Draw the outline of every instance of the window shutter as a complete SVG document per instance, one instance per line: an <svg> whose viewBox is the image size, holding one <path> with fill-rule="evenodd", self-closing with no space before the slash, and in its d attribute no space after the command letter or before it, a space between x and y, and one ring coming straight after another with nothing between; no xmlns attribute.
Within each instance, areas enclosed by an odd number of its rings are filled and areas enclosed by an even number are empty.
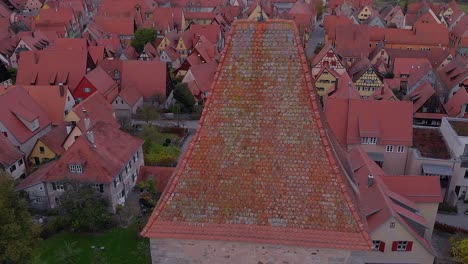
<svg viewBox="0 0 468 264"><path fill-rule="evenodd" d="M412 249L413 242L412 241L408 241L407 248L406 246L406 251L411 251Z"/></svg>
<svg viewBox="0 0 468 264"><path fill-rule="evenodd" d="M53 190L56 190L56 184L54 183L52 183L52 186Z"/></svg>
<svg viewBox="0 0 468 264"><path fill-rule="evenodd" d="M384 252L385 252L385 242L381 241L380 240L380 244L379 251Z"/></svg>
<svg viewBox="0 0 468 264"><path fill-rule="evenodd" d="M116 180L114 180L114 188L116 188L117 184Z"/></svg>
<svg viewBox="0 0 468 264"><path fill-rule="evenodd" d="M103 191L103 184L100 184L99 187L101 193L103 193L104 189Z"/></svg>
<svg viewBox="0 0 468 264"><path fill-rule="evenodd" d="M393 241L392 244L392 251L397 251L397 249L398 241Z"/></svg>

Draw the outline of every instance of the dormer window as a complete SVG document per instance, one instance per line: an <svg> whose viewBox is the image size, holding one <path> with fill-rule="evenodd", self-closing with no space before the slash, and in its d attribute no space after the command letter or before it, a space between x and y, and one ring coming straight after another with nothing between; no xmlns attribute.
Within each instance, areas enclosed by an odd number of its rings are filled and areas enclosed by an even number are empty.
<svg viewBox="0 0 468 264"><path fill-rule="evenodd" d="M69 167L69 171L72 173L82 173L83 171L82 165L78 164L70 164Z"/></svg>

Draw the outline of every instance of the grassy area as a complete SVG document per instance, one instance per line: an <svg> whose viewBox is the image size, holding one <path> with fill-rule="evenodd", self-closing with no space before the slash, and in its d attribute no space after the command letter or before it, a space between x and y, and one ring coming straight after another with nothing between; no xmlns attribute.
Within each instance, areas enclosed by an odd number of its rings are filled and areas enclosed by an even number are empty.
<svg viewBox="0 0 468 264"><path fill-rule="evenodd" d="M468 13L468 4L458 4L459 8L466 13Z"/></svg>
<svg viewBox="0 0 468 264"><path fill-rule="evenodd" d="M143 264L151 262L149 252L149 239L138 238L138 231L136 225L125 228L114 228L99 234L79 234L68 232L63 232L53 236L41 242L40 246L36 251L36 264L43 263L51 264L58 263L119 263L123 264L128 263ZM96 248L104 247L104 250L97 249L93 249L92 246Z"/></svg>

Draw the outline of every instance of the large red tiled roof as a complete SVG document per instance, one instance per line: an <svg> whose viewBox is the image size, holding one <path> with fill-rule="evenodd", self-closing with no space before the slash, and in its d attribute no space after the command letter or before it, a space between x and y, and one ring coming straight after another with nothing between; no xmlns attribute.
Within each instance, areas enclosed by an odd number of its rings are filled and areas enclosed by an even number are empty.
<svg viewBox="0 0 468 264"><path fill-rule="evenodd" d="M353 82L349 76L348 73L344 72L337 80L337 82L336 89L327 97L331 98L350 99L360 99L360 95L356 87L355 87Z"/></svg>
<svg viewBox="0 0 468 264"><path fill-rule="evenodd" d="M166 86L167 68L166 63L159 61L122 61L121 85L123 89L130 87L136 87L146 100L155 94L159 93L166 96Z"/></svg>
<svg viewBox="0 0 468 264"><path fill-rule="evenodd" d="M318 103L297 29L292 21L272 20L261 22L239 20L234 22L198 129L187 151L142 233L146 237L200 239L266 243L357 250L369 250L369 238L357 204L350 180L345 174L331 145L334 139L328 136L321 117Z"/></svg>
<svg viewBox="0 0 468 264"><path fill-rule="evenodd" d="M18 140L21 144L25 142L40 131L51 124L51 121L45 112L26 91L23 87L17 87L12 87L2 94L0 94L0 122L14 135L7 135L12 136ZM38 117L39 126L36 130L32 131L24 125L17 115L23 115L28 119Z"/></svg>
<svg viewBox="0 0 468 264"><path fill-rule="evenodd" d="M98 122L89 129L93 132L96 148L88 141L86 133L80 136L75 142L48 170L42 177L36 177L34 172L30 177L36 178L36 181L57 181L74 180L83 182L108 184L112 182L117 175L136 152L143 144L143 140L134 137L104 122ZM69 168L69 164L82 164L83 168L83 173L70 173ZM30 182L29 185L34 184Z"/></svg>
<svg viewBox="0 0 468 264"><path fill-rule="evenodd" d="M134 33L134 25L135 25L133 17L112 17L100 15L96 15L93 19L93 22L97 24L104 32L109 33L116 34L120 36L132 36Z"/></svg>
<svg viewBox="0 0 468 264"><path fill-rule="evenodd" d="M33 173L22 180L19 184L15 186L15 190L19 191L20 190L24 190L24 189L35 185L42 182L48 171L54 166L57 161L53 160L43 165L40 168Z"/></svg>
<svg viewBox="0 0 468 264"><path fill-rule="evenodd" d="M67 132L67 125L69 125L65 122L62 122L61 124L55 127L48 133L40 138L39 140L52 150L55 154L60 155L62 155L65 151L66 150L62 147L68 135Z"/></svg>
<svg viewBox="0 0 468 264"><path fill-rule="evenodd" d="M57 85L62 82L72 90L77 86L82 77L86 74L87 64L87 51L83 50L42 50L38 51L22 52L19 60L16 84L27 85Z"/></svg>
<svg viewBox="0 0 468 264"><path fill-rule="evenodd" d="M384 145L388 144L393 145L399 145L412 146L412 124L413 108L411 102L399 101L359 100L352 100L333 98L327 98L326 103L325 114L333 132L340 142L349 145L360 144L362 137L378 137L377 144Z"/></svg>
<svg viewBox="0 0 468 264"><path fill-rule="evenodd" d="M23 153L18 149L2 134L0 134L0 167L8 167L17 161L24 156L24 153Z"/></svg>
<svg viewBox="0 0 468 264"><path fill-rule="evenodd" d="M438 203L442 202L442 197L439 177L417 176L386 176L382 178L384 182L392 191L400 194L412 201L418 203Z"/></svg>
<svg viewBox="0 0 468 264"><path fill-rule="evenodd" d="M88 97L84 100L75 106L72 110L78 117L80 120L77 124L81 131L86 131L84 121L84 115L83 110L87 110L86 111L91 122L91 127L95 122L101 121L110 124L114 127L121 127L115 118L114 110L111 104L99 93L94 93Z"/></svg>
<svg viewBox="0 0 468 264"><path fill-rule="evenodd" d="M376 100L382 100L399 101L399 100L392 91L387 84L384 84L383 86L377 89L376 90L369 98L369 99Z"/></svg>
<svg viewBox="0 0 468 264"><path fill-rule="evenodd" d="M219 40L221 36L221 30L220 26L216 24L205 25L201 25L193 24L195 25L191 25L189 30L193 35L193 44L195 45L199 39L200 36L204 36L207 39L212 43L216 44Z"/></svg>
<svg viewBox="0 0 468 264"><path fill-rule="evenodd" d="M85 77L90 83L94 85L98 92L102 94L108 101L108 102L112 102L118 94L118 89L117 84L107 73L102 67L98 66L93 70L87 73Z"/></svg>
<svg viewBox="0 0 468 264"><path fill-rule="evenodd" d="M468 104L468 93L466 89L460 88L447 102L445 106L446 109L450 117L460 117L461 111L463 106L467 104Z"/></svg>
<svg viewBox="0 0 468 264"><path fill-rule="evenodd" d="M73 97L67 98L68 92L68 86L63 86L63 95L61 92L59 86L44 86L40 85L38 86L24 85L23 87L27 92L34 100L38 104L39 104L44 111L52 121L52 125L57 125L63 122L64 118L64 114L65 106L68 100L73 100Z"/></svg>

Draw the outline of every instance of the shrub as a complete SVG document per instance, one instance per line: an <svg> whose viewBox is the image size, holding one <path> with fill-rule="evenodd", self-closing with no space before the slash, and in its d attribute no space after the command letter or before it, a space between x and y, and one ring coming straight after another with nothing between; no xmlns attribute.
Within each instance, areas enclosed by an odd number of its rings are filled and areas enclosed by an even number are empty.
<svg viewBox="0 0 468 264"><path fill-rule="evenodd" d="M440 203L438 209L439 212L449 212L458 213L458 208L456 206L452 206L446 203Z"/></svg>
<svg viewBox="0 0 468 264"><path fill-rule="evenodd" d="M449 233L454 234L459 233L468 234L468 230L458 227L449 225L444 223L441 223L436 221L434 225L434 229Z"/></svg>

